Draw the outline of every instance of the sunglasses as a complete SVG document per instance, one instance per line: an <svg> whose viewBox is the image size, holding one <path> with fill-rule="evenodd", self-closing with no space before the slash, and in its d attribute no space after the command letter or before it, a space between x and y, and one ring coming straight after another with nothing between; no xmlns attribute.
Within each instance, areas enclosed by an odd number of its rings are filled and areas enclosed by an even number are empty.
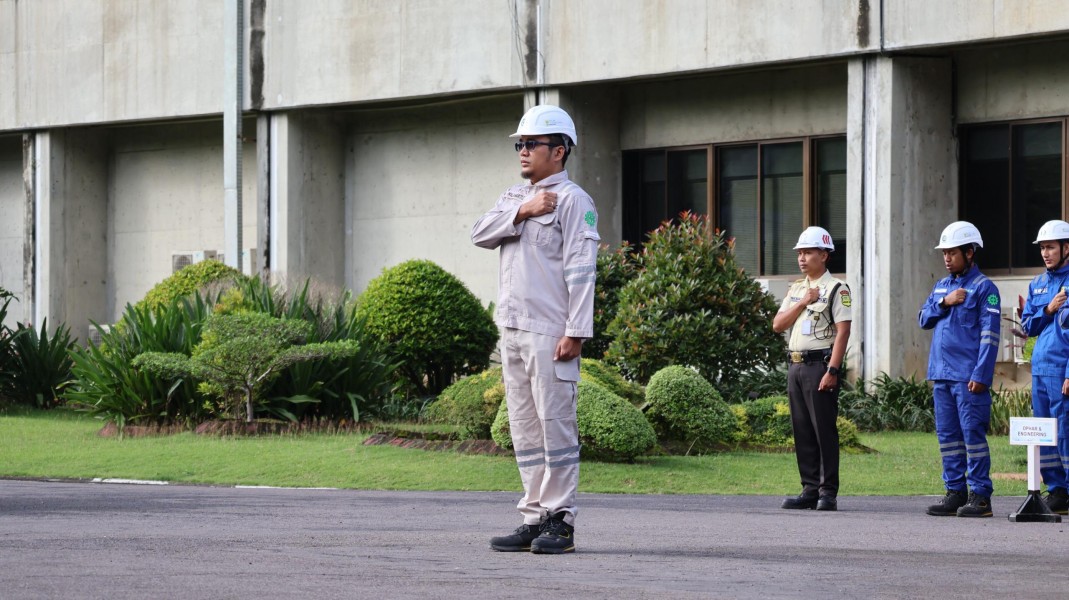
<svg viewBox="0 0 1069 600"><path fill-rule="evenodd" d="M538 146L542 145L550 147L558 146L559 144L552 142L547 142L535 140L528 140L524 141L517 141L514 146L516 151L519 152L526 148L528 152L533 152Z"/></svg>

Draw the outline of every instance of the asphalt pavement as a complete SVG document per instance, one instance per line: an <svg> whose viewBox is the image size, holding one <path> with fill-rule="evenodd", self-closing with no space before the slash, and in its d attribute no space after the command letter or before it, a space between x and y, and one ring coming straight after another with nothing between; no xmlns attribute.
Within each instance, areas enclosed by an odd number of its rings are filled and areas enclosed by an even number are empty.
<svg viewBox="0 0 1069 600"><path fill-rule="evenodd" d="M575 554L556 556L492 552L487 545L490 536L509 532L519 524L515 493L455 492L409 492L249 488L0 480L0 598L6 600L52 598L197 598L657 598L1020 598L1029 595L1062 597L1069 588L1067 524L1013 523L1006 518L1024 498L995 497L995 518L973 519L925 516L931 497L840 497L838 513L779 510L779 496L676 496L580 494Z"/></svg>

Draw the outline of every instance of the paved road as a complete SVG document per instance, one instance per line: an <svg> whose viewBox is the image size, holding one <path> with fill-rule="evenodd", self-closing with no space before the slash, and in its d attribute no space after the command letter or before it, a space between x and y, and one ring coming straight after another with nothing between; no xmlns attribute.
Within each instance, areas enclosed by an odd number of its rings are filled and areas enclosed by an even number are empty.
<svg viewBox="0 0 1069 600"><path fill-rule="evenodd" d="M922 512L932 497L842 497L838 513L780 511L777 497L581 495L576 555L497 554L488 549L487 537L513 529L517 522L514 493L444 493L156 486L2 480L0 484L0 599L35 598L500 598L1019 598L1030 594L1060 597L1068 588L1069 525L1012 523L1004 517L1018 506L1022 498L995 497L996 519L929 518Z"/></svg>

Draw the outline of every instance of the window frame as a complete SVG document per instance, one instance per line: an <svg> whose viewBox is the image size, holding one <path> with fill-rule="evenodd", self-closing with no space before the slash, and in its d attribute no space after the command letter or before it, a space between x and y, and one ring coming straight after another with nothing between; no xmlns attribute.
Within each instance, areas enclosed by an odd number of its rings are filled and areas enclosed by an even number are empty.
<svg viewBox="0 0 1069 600"><path fill-rule="evenodd" d="M993 276L1023 276L1034 277L1046 271L1043 267L1013 267L1013 254L1014 234L1013 229L1014 183L1013 179L1015 154L1014 139L1014 127L1051 123L1061 123L1061 214L1058 218L1065 220L1069 214L1069 144L1069 115L1063 116L961 123L957 127L958 148L958 213L959 219L966 219L966 210L969 205L967 184L969 172L968 166L969 160L964 151L968 148L971 130L1004 125L1008 127L1007 137L1009 145L1007 149L1008 192L1009 196L1006 208L1006 216L1008 232L1007 241L1009 256L1009 268L984 268L984 273ZM982 254L978 260L982 265Z"/></svg>
<svg viewBox="0 0 1069 600"><path fill-rule="evenodd" d="M705 210L712 229L721 230L719 203L720 172L717 167L722 149L756 146L758 159L756 189L757 211L759 224L757 234L757 247L762 253L763 228L760 224L764 218L762 146L802 142L802 169L804 181L802 188L803 227L812 226L819 217L816 199L817 178L815 171L815 144L822 140L833 139L846 139L846 133L836 133L715 143L629 149L623 151L624 156L638 156L644 158L653 153L661 153L665 176L663 184L664 212L667 216L670 196L668 187L671 181L669 174L669 154L679 152L706 151L706 201ZM625 215L635 212L642 214L642 204L627 206L637 197L628 193L628 173L625 167L623 211ZM797 280L798 274L749 274L755 278L777 280ZM623 226L625 237L633 232L634 226L630 223ZM763 257L759 254L756 261L759 266L763 265ZM632 240L633 245L641 246L642 241ZM649 232L643 230L640 234L643 238ZM634 214L627 219L635 219ZM675 218L674 214L666 218Z"/></svg>

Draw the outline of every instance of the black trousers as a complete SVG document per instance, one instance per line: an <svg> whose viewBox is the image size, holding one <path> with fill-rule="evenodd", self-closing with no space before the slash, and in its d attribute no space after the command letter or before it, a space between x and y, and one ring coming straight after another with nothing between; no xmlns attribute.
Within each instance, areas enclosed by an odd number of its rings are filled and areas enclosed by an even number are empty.
<svg viewBox="0 0 1069 600"><path fill-rule="evenodd" d="M795 451L804 495L825 495L836 496L839 484L839 439L836 422L838 414L838 385L833 392L818 392L819 384L826 371L826 365L821 360L807 363L791 363L788 372L788 395L795 445Z"/></svg>

